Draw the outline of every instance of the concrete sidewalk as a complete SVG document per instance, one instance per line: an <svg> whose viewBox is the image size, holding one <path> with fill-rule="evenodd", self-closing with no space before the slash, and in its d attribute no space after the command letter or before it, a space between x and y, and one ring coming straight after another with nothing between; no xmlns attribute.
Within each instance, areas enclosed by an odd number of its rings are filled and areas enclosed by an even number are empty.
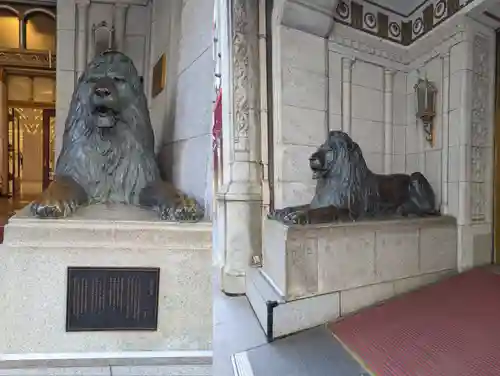
<svg viewBox="0 0 500 376"><path fill-rule="evenodd" d="M211 366L205 365L197 366L116 366L94 367L71 367L49 368L34 368L12 369L0 369L0 376L207 376L211 375Z"/></svg>
<svg viewBox="0 0 500 376"><path fill-rule="evenodd" d="M368 372L354 360L351 356L333 336L325 326L315 328L305 331L234 355L233 360L235 371L235 376L273 376L277 375L298 376L368 376Z"/></svg>

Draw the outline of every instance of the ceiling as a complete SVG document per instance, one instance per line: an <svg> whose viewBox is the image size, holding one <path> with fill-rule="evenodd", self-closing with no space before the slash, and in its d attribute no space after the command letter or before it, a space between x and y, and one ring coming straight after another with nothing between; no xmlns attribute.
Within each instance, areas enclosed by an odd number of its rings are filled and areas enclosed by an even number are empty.
<svg viewBox="0 0 500 376"><path fill-rule="evenodd" d="M53 6L57 4L57 0L7 0L4 2L13 3L26 3L38 5L49 5ZM150 0L99 0L99 2L104 3L118 3L136 5L146 5L148 4ZM160 0L163 1L171 1L169 0ZM69 0L64 0L67 1ZM1 0L0 3L2 2Z"/></svg>
<svg viewBox="0 0 500 376"><path fill-rule="evenodd" d="M38 5L48 5L52 6L56 5L57 1L58 0L8 0L5 2L10 3L20 3ZM1 0L0 2L1 4Z"/></svg>
<svg viewBox="0 0 500 376"><path fill-rule="evenodd" d="M489 0L485 5L472 10L468 15L470 17L496 30L500 29L500 0Z"/></svg>
<svg viewBox="0 0 500 376"><path fill-rule="evenodd" d="M428 2L430 0L365 0L366 3L371 3L388 9L403 16L407 16L411 13L416 9Z"/></svg>

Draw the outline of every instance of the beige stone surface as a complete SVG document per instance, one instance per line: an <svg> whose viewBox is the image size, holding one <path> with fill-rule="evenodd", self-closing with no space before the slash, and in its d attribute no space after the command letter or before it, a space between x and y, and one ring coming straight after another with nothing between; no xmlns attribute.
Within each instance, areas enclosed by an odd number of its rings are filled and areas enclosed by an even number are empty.
<svg viewBox="0 0 500 376"><path fill-rule="evenodd" d="M169 224L152 219L146 220L150 213L138 211L131 207L110 209L99 207L92 207L69 220L42 220L23 218L23 213L12 219L6 229L6 242L0 249L0 336L0 353L108 352L158 350L208 350L211 346L212 325L211 274L211 226L205 223L186 225ZM151 267L160 267L159 323L157 332L89 332L69 333L65 332L66 298L66 276L68 266ZM129 220L119 220L125 213L130 215ZM46 241L40 241L39 236L45 236Z"/></svg>
<svg viewBox="0 0 500 376"><path fill-rule="evenodd" d="M403 294L417 289L423 286L431 284L436 282L452 274L457 271L451 270L446 270L440 272L427 274L423 274L418 276L396 280L394 284L395 295Z"/></svg>
<svg viewBox="0 0 500 376"><path fill-rule="evenodd" d="M387 281L411 276L419 274L419 231L418 227L411 226L406 228L401 226L395 229L384 229L376 232L376 255L375 268L378 281Z"/></svg>
<svg viewBox="0 0 500 376"><path fill-rule="evenodd" d="M395 295L394 288L394 284L391 282L365 286L353 289L341 291L340 294L340 307L342 316L359 310L363 308L388 299Z"/></svg>
<svg viewBox="0 0 500 376"><path fill-rule="evenodd" d="M375 282L375 233L352 225L344 228L339 227L328 230L323 230L319 237L318 263L319 277L319 292L323 293L342 290L357 287Z"/></svg>
<svg viewBox="0 0 500 376"><path fill-rule="evenodd" d="M318 242L320 234L314 232L303 234L290 234L287 243L287 260L286 262L287 274L286 278L287 282L287 295L291 298L318 293Z"/></svg>
<svg viewBox="0 0 500 376"><path fill-rule="evenodd" d="M146 248L155 247L168 247L172 249L194 249L211 247L211 232L212 224L208 222L201 222L193 224L162 221L155 212L137 207L122 205L104 205L98 204L78 209L72 216L64 219L44 219L32 218L27 206L8 221L3 244L15 246L52 246L105 247Z"/></svg>
<svg viewBox="0 0 500 376"><path fill-rule="evenodd" d="M287 253L286 255L287 239L287 228L276 221L265 220L263 228L263 246L262 250L263 258L263 269L268 276L270 277L281 295L286 295L287 286L286 283L286 273L287 269L286 265Z"/></svg>
<svg viewBox="0 0 500 376"><path fill-rule="evenodd" d="M457 265L456 225L454 219L449 217L408 219L299 226L286 226L275 221L265 220L264 230L263 269L287 301L316 295L348 290L384 282L392 282L435 272L455 270ZM422 284L426 281L424 277Z"/></svg>
<svg viewBox="0 0 500 376"><path fill-rule="evenodd" d="M420 269L421 273L437 272L438 271L457 268L457 231L456 227L449 227L439 226L434 228L430 227L421 229L420 240Z"/></svg>

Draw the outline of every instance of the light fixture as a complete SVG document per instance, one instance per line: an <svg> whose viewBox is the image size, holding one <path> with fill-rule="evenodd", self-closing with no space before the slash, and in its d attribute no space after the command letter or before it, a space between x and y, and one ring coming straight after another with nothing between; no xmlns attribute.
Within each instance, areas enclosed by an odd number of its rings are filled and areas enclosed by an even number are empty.
<svg viewBox="0 0 500 376"><path fill-rule="evenodd" d="M423 127L425 134L426 141L432 146L434 145L434 136L433 119L436 114L435 110L437 89L434 83L431 82L426 79L419 79L417 83L414 87L415 95L415 105L416 115L423 123Z"/></svg>

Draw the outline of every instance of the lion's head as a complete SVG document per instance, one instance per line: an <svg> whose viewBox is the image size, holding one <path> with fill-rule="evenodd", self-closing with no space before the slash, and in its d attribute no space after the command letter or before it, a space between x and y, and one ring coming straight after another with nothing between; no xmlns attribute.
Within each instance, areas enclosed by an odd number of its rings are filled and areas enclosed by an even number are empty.
<svg viewBox="0 0 500 376"><path fill-rule="evenodd" d="M66 124L66 133L70 133L78 136L84 135L88 137L92 134L98 135L102 138L113 137L114 132L130 132L142 144L153 149L154 145L153 133L150 121L146 98L143 90L143 86L137 71L131 59L122 53L115 51L106 51L93 59L79 79L76 90L73 95L70 110Z"/></svg>
<svg viewBox="0 0 500 376"><path fill-rule="evenodd" d="M90 197L98 201L137 202L140 190L149 183L159 178L159 172L154 152L154 136L143 86L132 60L124 54L114 51L107 51L95 57L81 76L75 89L65 127L62 149L56 167L56 175L70 176L82 186Z"/></svg>
<svg viewBox="0 0 500 376"><path fill-rule="evenodd" d="M339 131L330 131L326 141L310 156L309 161L310 167L313 172L313 179L325 179L329 177L337 176L342 173L349 173L349 169L345 169L349 165L356 165L357 168L366 169L366 164L363 157L362 152L358 144L351 139L345 132Z"/></svg>

